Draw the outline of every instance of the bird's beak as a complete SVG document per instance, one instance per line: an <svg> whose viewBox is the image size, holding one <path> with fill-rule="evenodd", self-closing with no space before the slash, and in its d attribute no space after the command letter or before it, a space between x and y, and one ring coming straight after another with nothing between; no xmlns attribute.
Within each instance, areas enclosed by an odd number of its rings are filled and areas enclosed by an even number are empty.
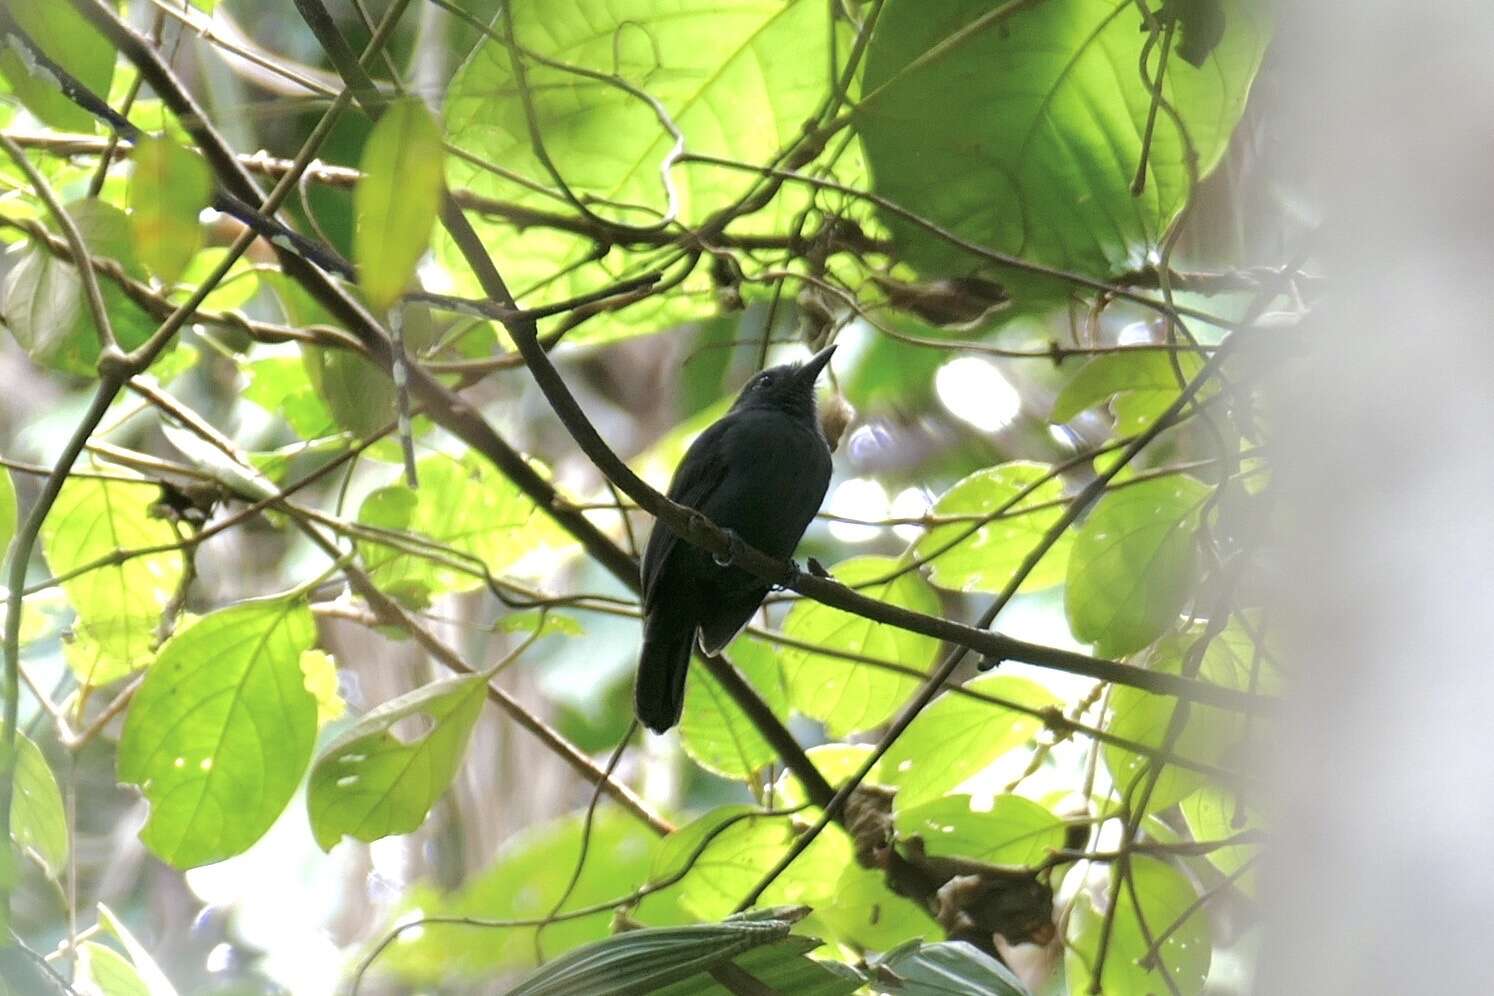
<svg viewBox="0 0 1494 996"><path fill-rule="evenodd" d="M815 354L808 360L803 363L796 375L796 379L803 385L812 390L820 372L828 365L837 346L831 344Z"/></svg>

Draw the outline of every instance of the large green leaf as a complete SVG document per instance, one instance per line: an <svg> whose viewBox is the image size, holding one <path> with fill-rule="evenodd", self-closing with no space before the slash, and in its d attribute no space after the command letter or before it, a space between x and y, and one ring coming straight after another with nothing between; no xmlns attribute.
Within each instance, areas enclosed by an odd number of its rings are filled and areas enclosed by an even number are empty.
<svg viewBox="0 0 1494 996"><path fill-rule="evenodd" d="M446 790L459 765L484 700L488 675L474 674L440 680L384 703L367 714L326 748L314 764L307 789L307 806L316 841L328 851L346 834L365 842L418 829L432 805ZM426 732L404 741L392 729L398 722L424 716L430 724Z"/></svg>
<svg viewBox="0 0 1494 996"><path fill-rule="evenodd" d="M17 759L11 808L11 834L15 844L34 855L49 878L59 879L66 868L70 849L68 823L59 786L43 754L34 742L23 734L17 734Z"/></svg>
<svg viewBox="0 0 1494 996"><path fill-rule="evenodd" d="M680 725L681 744L686 753L703 768L724 777L744 780L776 759L776 752L718 682L700 664L692 664L687 680L684 709ZM732 644L726 655L774 713L782 718L787 715L787 693L781 667L772 647L751 637L741 637Z"/></svg>
<svg viewBox="0 0 1494 996"><path fill-rule="evenodd" d="M115 64L115 48L69 4L46 0L5 0L9 15L48 56L96 94L108 94ZM63 94L54 77L17 48L7 43L0 50L0 69L28 110L48 125L61 131L92 132L97 123L94 117Z"/></svg>
<svg viewBox="0 0 1494 996"><path fill-rule="evenodd" d="M558 549L569 542L527 496L476 453L459 460L437 453L418 462L419 491L397 484L371 492L359 509L359 523L401 535L405 544L441 557L446 564L373 540L361 540L358 546L370 575L386 592L419 601L438 593L470 590L483 584L481 569L484 564L495 575L508 570L529 555L543 549ZM430 548L433 541L451 552Z"/></svg>
<svg viewBox="0 0 1494 996"><path fill-rule="evenodd" d="M1059 501L1063 498L1062 481L1056 477L1035 486L1052 469L1031 462L1014 462L980 470L958 482L937 501L930 514L937 516L989 516L1000 512L1003 516L982 524L960 522L932 527L917 543L916 551L921 558L932 558L930 580L938 586L956 590L1001 593L1029 553L1034 549L1063 512L1061 505L1030 512L1023 510ZM1036 590L1060 583L1064 577L1072 534L1066 531L1047 551L1023 584L1024 590ZM1033 490L1017 499L1027 487Z"/></svg>
<svg viewBox="0 0 1494 996"><path fill-rule="evenodd" d="M890 748L881 763L886 782L899 786L897 805L900 810L938 798L1009 751L1027 744L1044 725L1039 718L981 699L946 691L925 708ZM966 689L1037 710L1057 706L1059 700L1044 687L1028 679L998 673L977 678L965 684Z"/></svg>
<svg viewBox="0 0 1494 996"><path fill-rule="evenodd" d="M1199 68L1173 57L1162 80L1170 112L1158 113L1150 148L1145 191L1131 194L1152 98L1138 71L1146 35L1141 9L1129 0L1051 0L1035 4L994 4L987 0L952 0L934 5L916 0L887 0L869 47L856 119L877 193L973 242L1039 262L1101 276L1144 266L1189 194L1183 127L1204 175L1216 166L1241 115L1268 36L1264 13L1244 0L1226 2L1227 31L1220 46ZM981 265L978 259L888 211L883 216L906 260L929 273L964 274Z"/></svg>
<svg viewBox="0 0 1494 996"><path fill-rule="evenodd" d="M871 973L870 984L873 991L901 996L951 996L956 993L966 996L1028 996L1028 992L1008 967L965 941L927 944L914 940L874 960L874 966L888 971Z"/></svg>
<svg viewBox="0 0 1494 996"><path fill-rule="evenodd" d="M1193 479L1180 475L1118 487L1103 497L1079 529L1069 561L1064 605L1074 637L1091 645L1103 656L1123 656L1147 646L1174 625L1191 592L1196 566L1194 538L1199 510L1210 489Z"/></svg>
<svg viewBox="0 0 1494 996"><path fill-rule="evenodd" d="M1197 897L1194 889L1185 877L1169 865L1150 857L1132 856L1129 866L1134 890L1111 877L1106 900L1117 904L1104 962L1101 991L1119 993L1174 992L1192 996L1202 990L1212 958L1210 927L1205 907L1190 909ZM1068 924L1065 962L1068 991L1074 993L1090 992L1105 918L1104 908L1089 892L1081 892L1075 900ZM1160 964L1147 967L1140 963L1155 939L1176 926L1160 946ZM1163 981L1161 969L1164 965L1172 983L1170 987Z"/></svg>
<svg viewBox="0 0 1494 996"><path fill-rule="evenodd" d="M840 996L857 990L861 980L836 972L804 956L821 942L788 932L803 915L802 909L783 908L734 916L721 923L645 929L623 933L570 952L521 980L508 996L636 996L664 993L674 996L710 996L740 992L740 988L721 986L716 980L729 967L773 991L806 996Z"/></svg>
<svg viewBox="0 0 1494 996"><path fill-rule="evenodd" d="M354 252L360 283L374 311L385 313L404 291L414 274L417 263L427 249L441 199L444 165L444 151L440 126L421 101L409 97L392 103L375 125L364 148L360 166L364 175L354 192L355 219Z"/></svg>
<svg viewBox="0 0 1494 996"><path fill-rule="evenodd" d="M305 686L299 658L316 640L310 609L298 598L242 602L203 617L168 640L131 702L119 748L119 779L139 785L152 806L140 839L157 855L177 868L193 868L242 853L265 833L290 800L309 761L316 733L317 702Z"/></svg>
<svg viewBox="0 0 1494 996"><path fill-rule="evenodd" d="M894 824L900 837L918 835L929 855L966 857L993 865L1036 867L1064 845L1065 829L1060 819L1038 803L1016 795L1004 794L996 797L988 808L974 809L972 797L960 795L950 796L910 808L899 807Z"/></svg>
<svg viewBox="0 0 1494 996"><path fill-rule="evenodd" d="M77 643L90 651L69 659L83 684L103 684L145 664L150 658L162 612L174 596L183 576L184 558L180 551L166 550L95 568L64 582L62 586L78 615L74 630ZM39 533L44 554L54 575L61 576L114 554L118 550L170 546L179 540L167 521L151 516L151 508L161 497L158 485L72 476L65 482ZM139 476L119 466L97 465L112 478Z"/></svg>
<svg viewBox="0 0 1494 996"><path fill-rule="evenodd" d="M783 648L782 657L792 705L805 714L824 722L831 736L838 737L877 726L891 717L920 683L914 677L851 660L796 648ZM794 639L827 650L847 652L895 663L921 672L933 665L939 641L804 599L791 609L782 626L783 632ZM839 582L856 587L865 596L920 613L937 615L940 611L938 596L915 571L906 571L891 581L879 581L900 568L894 558L867 556L844 561L832 571Z"/></svg>
<svg viewBox="0 0 1494 996"><path fill-rule="evenodd" d="M131 228L137 255L163 282L170 283L181 274L202 244L202 233L198 215L209 205L213 190L211 174L199 155L179 145L168 136L142 138L135 146L129 194Z"/></svg>
<svg viewBox="0 0 1494 996"><path fill-rule="evenodd" d="M415 888L408 898L408 906L430 915L472 916L499 919L541 918L548 915L567 888L581 851L582 818L577 815L530 827L506 841L495 861L454 894L441 895L428 888ZM433 924L393 945L379 963L409 980L446 983L471 976L489 979L500 969L534 965L535 928L494 931ZM594 820L586 865L562 909L572 910L627 895L645 882L658 840L651 829L631 817L603 806ZM609 911L554 923L542 933L543 949L549 958L609 934ZM677 914L666 919L680 922Z"/></svg>
<svg viewBox="0 0 1494 996"><path fill-rule="evenodd" d="M541 56L605 76L617 75L655 100L686 138L688 151L750 163L767 163L796 136L827 94L830 27L825 5L814 0L675 0L662 6L652 0L583 0L561 3L527 0L512 6L515 37L523 47ZM537 128L566 185L597 214L632 225L654 225L669 208L661 170L675 143L650 104L611 82L529 60L527 70ZM446 95L448 135L457 146L522 178L509 180L452 157L450 183L529 208L568 211L554 180L533 153L528 122L505 44L488 39L458 73ZM594 261L595 241L542 227L516 229L475 220L504 275L515 288L536 287L522 302L531 306L597 289L620 276L635 257L615 250ZM715 311L703 269L681 290L593 320L572 336L592 340L639 334ZM740 196L758 180L749 172L692 164L670 170L679 220L693 227ZM756 227L781 224L787 211L784 196L747 222Z"/></svg>
<svg viewBox="0 0 1494 996"><path fill-rule="evenodd" d="M100 346L98 332L83 297L82 283L74 264L59 259L39 243L28 246L0 286L0 316L30 357L39 364L58 371L87 377L95 375ZM65 206L91 255L117 261L125 273L135 279L145 279L145 271L134 255L127 215L117 207L100 199L85 199ZM116 338L122 347L129 350L142 344L156 328L156 321L129 298L112 280L100 279L101 294Z"/></svg>

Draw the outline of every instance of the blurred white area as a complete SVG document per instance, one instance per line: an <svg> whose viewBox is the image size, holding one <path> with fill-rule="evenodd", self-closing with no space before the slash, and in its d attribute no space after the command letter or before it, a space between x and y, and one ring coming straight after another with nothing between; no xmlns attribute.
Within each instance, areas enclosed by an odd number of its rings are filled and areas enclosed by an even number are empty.
<svg viewBox="0 0 1494 996"><path fill-rule="evenodd" d="M1494 988L1487 943L1494 875L1487 849L1494 812L1494 676L1487 623L1494 567L1494 465L1488 442L1494 423L1494 181L1494 7L1470 3L1412 5L1373 0L1362 4L1284 4L1276 38L1288 70L1268 109L1281 138L1278 168L1292 180L1309 179L1320 198L1326 223L1315 251L1335 290L1304 330L1314 344L1312 357L1281 379L1277 425L1305 427L1280 452L1285 587L1277 609L1295 687L1275 756L1262 759L1273 781L1274 845L1264 893L1270 918L1257 991L1264 994L1486 993Z"/></svg>
<svg viewBox="0 0 1494 996"><path fill-rule="evenodd" d="M959 357L940 367L935 376L935 389L940 400L953 416L984 432L996 432L1006 427L1020 414L1022 401L1020 393L995 364L982 357Z"/></svg>

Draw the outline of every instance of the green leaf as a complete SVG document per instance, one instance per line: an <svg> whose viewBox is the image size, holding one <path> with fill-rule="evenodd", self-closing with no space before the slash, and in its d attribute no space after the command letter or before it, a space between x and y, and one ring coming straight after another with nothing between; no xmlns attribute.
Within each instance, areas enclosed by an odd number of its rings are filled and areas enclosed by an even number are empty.
<svg viewBox="0 0 1494 996"><path fill-rule="evenodd" d="M410 97L392 103L371 130L359 166L364 175L354 191L355 230L354 249L360 284L376 314L385 313L404 292L422 255L427 251L441 198L444 166L444 150L440 126L421 101Z"/></svg>
<svg viewBox="0 0 1494 996"><path fill-rule="evenodd" d="M496 575L510 570L531 554L568 547L572 542L510 481L474 452L459 460L438 453L418 461L419 491L398 484L376 490L365 499L358 513L358 523L404 536L402 546L430 550L431 542L449 549L435 552L445 563L418 556L372 539L359 539L358 548L370 575L385 591L419 599L436 593L466 591L483 585L482 565Z"/></svg>
<svg viewBox="0 0 1494 996"><path fill-rule="evenodd" d="M0 565L7 560L11 542L18 527L18 503L13 481L8 470L0 469Z"/></svg>
<svg viewBox="0 0 1494 996"><path fill-rule="evenodd" d="M1191 703L1172 751L1177 756L1217 766L1240 754L1245 736L1253 728L1259 735L1269 729L1264 720L1249 721L1242 714ZM1129 687L1116 686L1110 698L1108 733L1160 750L1175 710L1183 708L1176 699ZM1250 663L1253 649L1249 636L1232 626L1214 638L1204 652L1197 677L1241 692L1252 688ZM1151 758L1109 743L1101 750L1108 772L1131 805L1137 804L1132 795L1145 787ZM1205 775L1193 769L1170 764L1163 767L1144 810L1158 812L1187 797L1206 783ZM1202 631L1198 630L1165 638L1147 655L1147 669L1170 674L1180 674L1190 646ZM1274 692L1274 672L1263 671L1254 685L1258 691Z"/></svg>
<svg viewBox="0 0 1494 996"><path fill-rule="evenodd" d="M83 313L82 285L75 268L39 245L32 245L7 274L0 295L4 321L23 350L37 363L48 364L65 349L68 337Z"/></svg>
<svg viewBox="0 0 1494 996"><path fill-rule="evenodd" d="M940 587L961 591L1002 592L1030 551L1034 549L1063 512L1062 505L1036 511L1023 510L1063 500L1062 481L1056 477L1036 485L1052 471L1048 466L1026 462L1013 462L980 470L958 482L937 501L930 513L937 516L973 515L988 516L1001 512L1001 517L978 526L963 522L932 527L918 542L915 551L920 558L932 558L930 580ZM1022 585L1024 591L1038 590L1063 582L1072 535L1066 531L1048 550ZM1029 486L1033 490L1017 499Z"/></svg>
<svg viewBox="0 0 1494 996"><path fill-rule="evenodd" d="M334 434L338 427L312 380L309 371L310 361L303 361L291 356L270 356L254 360L241 368L250 380L240 395L271 414L280 416L302 440L311 440Z"/></svg>
<svg viewBox="0 0 1494 996"><path fill-rule="evenodd" d="M1228 839L1245 832L1263 830L1264 822L1258 810L1234 792L1209 782L1178 804L1193 840L1203 843ZM1207 853L1203 856L1226 876L1235 873L1260 854L1260 844L1247 843L1218 848ZM1255 893L1255 872L1251 870L1242 873L1235 884L1249 896Z"/></svg>
<svg viewBox="0 0 1494 996"><path fill-rule="evenodd" d="M989 809L975 810L973 798L963 795L949 796L914 807L898 809L894 823L899 837L919 836L928 855L966 857L992 865L1034 867L1041 865L1053 851L1064 847L1065 829L1063 821L1038 803L1016 795L1004 794L995 797Z"/></svg>
<svg viewBox="0 0 1494 996"><path fill-rule="evenodd" d="M702 841L709 841L676 887L672 891L683 909L704 920L726 917L768 871L783 857L799 832L789 817L744 813L745 807L727 806L710 811L666 839L659 851L650 879L657 882L677 872L698 849ZM827 827L798 859L774 882L759 901L764 904L791 903L817 907L831 900L841 872L854 862L849 839L838 827Z"/></svg>
<svg viewBox="0 0 1494 996"><path fill-rule="evenodd" d="M687 138L690 152L750 163L771 162L816 113L829 88L830 18L819 0L721 4L715 0L681 0L662 6L653 0L578 0L568 3L526 3L512 6L515 37L525 49L563 64L553 67L529 58L526 67L537 131L567 185L593 212L629 225L655 226L670 208L661 172L676 141L649 103L609 81L586 77L568 67L621 78L649 95ZM565 206L551 195L557 184L532 150L528 120L504 42L486 39L450 84L445 105L448 134L457 146L518 176L516 180L453 157L449 183L526 207L554 211ZM498 267L513 286L537 288L523 303L536 307L607 286L630 269L637 256L617 249L596 260L593 240L563 232L474 219ZM650 332L715 312L707 273L700 267L675 293L653 297L590 321L567 340L595 342ZM681 164L670 171L680 223L693 228L758 183L754 174L703 164ZM777 230L806 200L805 190L791 186L744 223L750 231ZM447 241L441 250L445 259L459 259ZM453 263L460 281L466 266Z"/></svg>
<svg viewBox="0 0 1494 996"><path fill-rule="evenodd" d="M140 839L157 855L177 868L197 867L242 853L265 833L290 800L309 761L316 733L317 701L305 688L299 657L315 643L315 627L308 607L298 598L247 601L211 613L170 638L133 698L119 747L119 779L139 785L152 806Z"/></svg>
<svg viewBox="0 0 1494 996"><path fill-rule="evenodd" d="M44 0L7 0L8 13L45 54L96 94L108 94L114 72L115 50L70 4ZM57 130L92 133L97 123L94 117L63 94L52 75L35 64L32 56L7 42L0 50L0 71L10 82L15 94L38 119Z"/></svg>
<svg viewBox="0 0 1494 996"><path fill-rule="evenodd" d="M495 861L453 895L440 895L427 887L412 890L407 906L430 915L474 916L501 919L541 918L549 914L569 883L581 850L582 820L579 814L532 827L507 839ZM535 928L519 928L494 932L431 923L419 935L392 945L380 963L409 981L451 984L461 978L489 979L501 969L535 964ZM628 815L603 807L595 816L586 865L562 910L573 910L626 895L644 882L659 840L650 829ZM607 935L612 915L607 911L554 923L542 934L543 950L549 958Z"/></svg>
<svg viewBox="0 0 1494 996"><path fill-rule="evenodd" d="M744 780L777 759L777 753L716 680L702 665L696 663L691 666L687 679L684 710L680 726L681 745L688 756L703 768L723 777ZM787 714L787 692L780 664L772 647L756 639L744 636L735 640L725 655L777 716L784 719Z"/></svg>
<svg viewBox="0 0 1494 996"><path fill-rule="evenodd" d="M859 980L847 978L803 956L821 943L817 940L788 933L804 910L784 908L734 916L721 923L645 929L627 932L578 948L525 977L509 992L509 996L639 996L663 993L673 996L712 996L737 992L713 981L729 964L774 992L828 996L851 993L859 987Z"/></svg>
<svg viewBox="0 0 1494 996"><path fill-rule="evenodd" d="M1109 657L1123 656L1147 646L1174 625L1191 592L1196 570L1194 540L1199 509L1211 489L1187 476L1178 475L1124 486L1106 493L1078 530L1070 560L1065 595L1065 608L1074 638L1093 645L1097 653Z"/></svg>
<svg viewBox="0 0 1494 996"><path fill-rule="evenodd" d="M940 797L1011 750L1018 749L1030 741L1043 726L1042 719L981 699L946 690L919 714L888 751L881 762L885 780L899 787L897 806L899 811ZM1060 703L1053 693L1030 679L998 674L979 677L965 684L964 689L1037 710L1055 707Z"/></svg>
<svg viewBox="0 0 1494 996"><path fill-rule="evenodd" d="M867 729L885 722L920 684L917 678L851 660L793 648L780 650L792 704L803 713L824 722L832 738ZM938 649L938 640L875 622L810 600L801 600L793 606L781 627L785 635L820 648L868 656L925 673L932 664ZM940 610L938 596L915 571L905 571L893 580L867 585L905 566L893 558L868 556L841 562L833 571L837 580L858 590L867 597L916 612L937 615Z"/></svg>
<svg viewBox="0 0 1494 996"><path fill-rule="evenodd" d="M1085 364L1063 388L1055 401L1050 421L1056 424L1070 421L1083 411L1116 395L1139 396L1131 402L1133 409L1155 409L1154 418L1173 402L1180 392L1178 374L1167 354L1161 351L1133 351L1098 356ZM1194 354L1181 354L1176 358L1185 380L1197 374L1204 361ZM1127 424L1125 432L1117 425L1117 435L1129 435L1138 427Z"/></svg>
<svg viewBox="0 0 1494 996"><path fill-rule="evenodd" d="M1170 110L1156 115L1144 192L1134 196L1130 187L1140 161L1143 135L1152 101L1139 70L1145 33L1142 12L1129 0L1051 0L1042 4L994 5L987 0L949 0L936 6L914 0L888 0L869 45L856 122L878 194L976 244L1098 277L1143 267L1189 196L1186 150L1190 142L1203 176L1216 166L1241 115L1267 40L1266 16L1245 0L1229 2L1224 41L1200 68L1170 59L1161 85ZM888 211L882 214L904 259L927 274L962 275L980 265L977 258Z"/></svg>
<svg viewBox="0 0 1494 996"><path fill-rule="evenodd" d="M307 806L317 844L329 852L345 834L366 842L417 829L457 771L485 697L488 674L472 674L440 680L389 701L371 711L329 745L313 766L307 790ZM402 739L392 727L413 717L425 717L430 727L414 738Z"/></svg>
<svg viewBox="0 0 1494 996"><path fill-rule="evenodd" d="M307 346L302 351L307 375L317 394L321 398L339 426L360 437L371 435L394 420L396 412L396 390L390 377L369 360L351 351Z"/></svg>
<svg viewBox="0 0 1494 996"><path fill-rule="evenodd" d="M1190 996L1202 990L1211 961L1211 932L1205 908L1188 910L1197 897L1189 881L1169 865L1153 858L1133 855L1129 866L1139 910L1131 888L1110 879L1107 898L1101 901L1086 891L1077 896L1068 922L1065 962L1068 992L1090 992L1105 916L1103 902L1118 903L1110 935L1101 983L1103 992L1136 993L1174 991ZM1146 938L1156 939L1175 925L1186 911L1188 915L1160 947L1160 958L1174 985L1165 985L1158 967L1144 968L1140 962L1152 945Z"/></svg>
<svg viewBox="0 0 1494 996"><path fill-rule="evenodd" d="M97 907L99 926L115 938L124 949L150 996L176 996L176 991L149 952L134 936L116 914L102 902Z"/></svg>
<svg viewBox="0 0 1494 996"><path fill-rule="evenodd" d="M150 991L133 966L124 956L107 947L88 940L79 946L75 986L82 992L95 993L99 996L151 996Z"/></svg>
<svg viewBox="0 0 1494 996"><path fill-rule="evenodd" d="M202 234L199 215L210 203L214 185L208 168L199 155L164 136L148 136L135 143L129 193L130 219L136 254L164 283L171 283L181 274L201 246Z"/></svg>
<svg viewBox="0 0 1494 996"><path fill-rule="evenodd" d="M150 658L163 611L175 596L184 572L184 557L177 549L135 556L121 563L98 567L63 582L62 586L79 617L74 627L76 640L87 652L68 657L83 684L102 684L146 663ZM63 576L123 550L171 546L179 540L167 521L151 517L151 509L161 496L156 484L78 477L68 478L42 526L40 536L43 553L54 576ZM125 468L100 464L95 467L113 477L139 477Z"/></svg>
<svg viewBox="0 0 1494 996"><path fill-rule="evenodd" d="M72 263L62 261L39 243L32 243L6 277L0 293L0 315L34 362L58 371L85 377L95 377L100 344L93 318L83 298L81 279ZM100 199L85 199L64 205L91 255L114 261L132 278L144 279L146 273L136 258L130 236L129 220L122 210ZM100 279L100 291L116 337L123 349L133 349L146 341L158 323L128 297L112 280Z"/></svg>
<svg viewBox="0 0 1494 996"><path fill-rule="evenodd" d="M870 982L873 992L902 996L948 996L957 992L963 996L1029 996L1028 992L1007 967L964 941L927 944L915 939L875 959L873 965L887 970L899 982L889 987L886 973L871 973Z"/></svg>
<svg viewBox="0 0 1494 996"><path fill-rule="evenodd" d="M66 868L70 848L67 819L59 786L44 756L35 743L23 734L17 734L17 764L14 775L14 792L11 805L11 834L15 844L35 857L48 877L58 881Z"/></svg>
<svg viewBox="0 0 1494 996"><path fill-rule="evenodd" d="M821 899L815 909L815 920L830 927L836 939L866 950L885 950L911 937L933 937L942 933L942 929L929 913L917 903L895 893L889 888L886 871L875 868L865 868L852 859L844 866L828 900Z"/></svg>

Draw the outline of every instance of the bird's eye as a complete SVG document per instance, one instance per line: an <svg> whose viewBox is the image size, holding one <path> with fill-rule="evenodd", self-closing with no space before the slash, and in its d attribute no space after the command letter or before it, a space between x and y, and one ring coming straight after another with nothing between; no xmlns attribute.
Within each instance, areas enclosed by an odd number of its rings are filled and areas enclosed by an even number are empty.
<svg viewBox="0 0 1494 996"><path fill-rule="evenodd" d="M765 376L757 378L753 386L753 390L763 390L769 387L772 382L772 378Z"/></svg>

